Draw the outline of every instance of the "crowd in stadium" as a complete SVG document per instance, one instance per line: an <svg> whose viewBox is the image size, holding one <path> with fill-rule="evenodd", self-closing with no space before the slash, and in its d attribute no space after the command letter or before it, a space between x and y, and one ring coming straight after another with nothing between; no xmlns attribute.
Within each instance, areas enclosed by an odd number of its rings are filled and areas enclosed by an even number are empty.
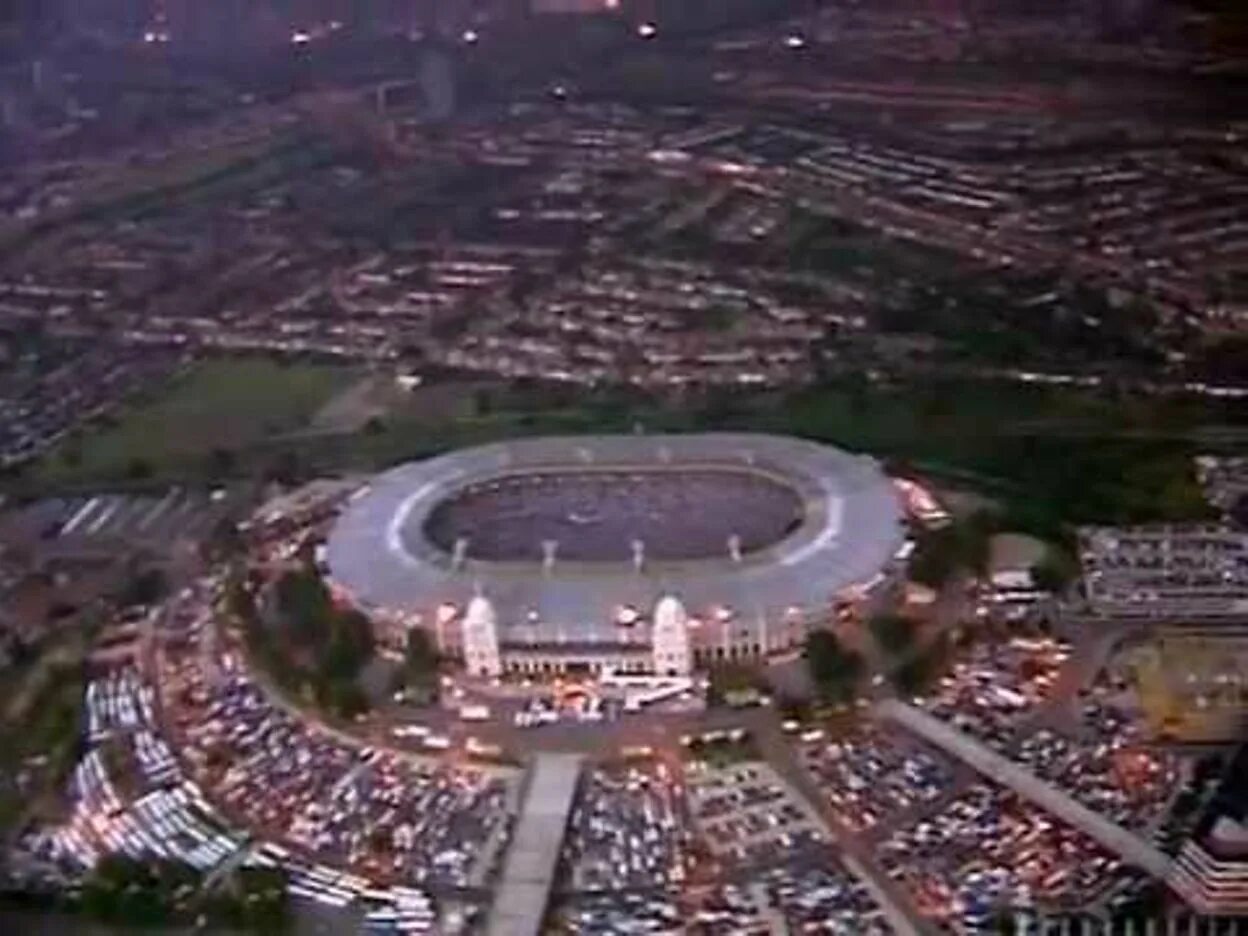
<svg viewBox="0 0 1248 936"><path fill-rule="evenodd" d="M688 560L730 556L729 540L736 537L743 554L765 547L782 538L802 521L803 507L796 491L757 472L683 468L670 471L590 471L513 475L474 486L436 506L426 522L430 539L450 553L460 538L468 540L467 555L478 560L542 560L544 541L556 541L558 559L590 561L630 561L633 540L644 542L646 557L653 560Z"/></svg>

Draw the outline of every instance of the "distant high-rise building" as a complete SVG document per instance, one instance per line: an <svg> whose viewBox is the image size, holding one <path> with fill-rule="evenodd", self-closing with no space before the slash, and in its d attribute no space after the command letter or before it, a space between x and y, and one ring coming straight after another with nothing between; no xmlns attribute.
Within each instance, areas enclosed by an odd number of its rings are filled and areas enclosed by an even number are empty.
<svg viewBox="0 0 1248 936"><path fill-rule="evenodd" d="M6 129L10 129L16 126L18 121L18 110L16 97L10 92L0 88L0 125Z"/></svg>
<svg viewBox="0 0 1248 936"><path fill-rule="evenodd" d="M650 22L656 24L661 34L700 32L743 24L751 21L791 14L808 8L804 0L619 0L618 10L635 22Z"/></svg>
<svg viewBox="0 0 1248 936"><path fill-rule="evenodd" d="M534 14L601 14L615 12L621 8L621 0L531 0L531 9Z"/></svg>
<svg viewBox="0 0 1248 936"><path fill-rule="evenodd" d="M1115 39L1128 39L1136 37L1153 29L1157 24L1160 11L1158 3L1153 0L1099 0L1095 7L1096 25L1099 33L1106 38Z"/></svg>
<svg viewBox="0 0 1248 936"><path fill-rule="evenodd" d="M419 69L419 78L425 105L425 119L435 122L440 122L450 119L454 113L456 102L453 63L448 53L441 48L431 47L422 51Z"/></svg>
<svg viewBox="0 0 1248 936"><path fill-rule="evenodd" d="M1214 917L1248 917L1248 745L1241 745L1231 759L1218 787L1198 818L1191 837L1184 845L1174 865L1169 883L1196 912Z"/></svg>

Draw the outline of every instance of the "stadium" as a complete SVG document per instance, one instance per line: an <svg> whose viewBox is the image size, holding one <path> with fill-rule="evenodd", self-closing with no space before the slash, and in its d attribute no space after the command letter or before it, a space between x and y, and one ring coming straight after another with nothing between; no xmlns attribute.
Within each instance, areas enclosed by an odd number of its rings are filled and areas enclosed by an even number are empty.
<svg viewBox="0 0 1248 936"><path fill-rule="evenodd" d="M360 608L376 622L384 640L397 646L409 627L425 627L445 654L463 658L470 670L484 674L561 672L580 669L629 673L682 672L717 661L763 657L799 646L807 630L847 608L889 601L904 541L901 507L892 484L873 459L800 439L750 434L537 438L482 446L396 467L378 476L349 502L333 525L321 557L338 599Z"/></svg>

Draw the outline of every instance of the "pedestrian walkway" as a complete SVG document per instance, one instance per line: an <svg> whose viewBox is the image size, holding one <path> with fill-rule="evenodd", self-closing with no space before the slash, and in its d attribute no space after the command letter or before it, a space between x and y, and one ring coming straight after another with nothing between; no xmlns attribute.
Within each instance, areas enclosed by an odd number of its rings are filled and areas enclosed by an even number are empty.
<svg viewBox="0 0 1248 936"><path fill-rule="evenodd" d="M561 754L538 754L525 783L526 793L514 836L507 851L501 880L496 890L486 929L488 936L539 936L556 871L562 843L581 771L582 759L579 755Z"/></svg>

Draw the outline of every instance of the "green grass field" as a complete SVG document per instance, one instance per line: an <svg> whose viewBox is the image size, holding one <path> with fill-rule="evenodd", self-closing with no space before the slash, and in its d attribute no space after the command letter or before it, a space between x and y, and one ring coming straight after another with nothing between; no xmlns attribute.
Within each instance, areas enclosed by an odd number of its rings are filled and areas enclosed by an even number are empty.
<svg viewBox="0 0 1248 936"><path fill-rule="evenodd" d="M1202 518L1209 512L1191 468L1194 453L1220 450L1248 433L1242 417L1215 401L1120 396L984 381L949 379L885 385L849 378L805 389L761 394L716 394L670 402L619 391L468 381L433 383L411 394L368 396L370 417L359 429L335 428L335 419L312 420L326 402L361 378L360 368L251 358L205 362L132 404L109 425L91 427L53 452L25 481L29 491L106 482L187 481L264 476L278 469L294 478L351 470L367 471L456 447L527 435L630 432L640 424L646 431L745 430L795 434L859 450L992 495L1012 516L1011 527L1051 539L1064 523L1123 523Z"/></svg>
<svg viewBox="0 0 1248 936"><path fill-rule="evenodd" d="M205 361L135 400L116 416L67 440L39 465L39 479L50 483L131 478L212 471L214 460L303 427L324 403L358 376L356 369L336 365L305 363L278 363L262 357Z"/></svg>
<svg viewBox="0 0 1248 936"><path fill-rule="evenodd" d="M5 700L0 721L0 833L7 833L15 822L33 810L54 808L74 759L80 732L86 671L83 662L91 643L91 631L78 628L51 641L35 659L10 666L0 676L0 697ZM25 787L19 786L16 779L23 767L27 773Z"/></svg>

